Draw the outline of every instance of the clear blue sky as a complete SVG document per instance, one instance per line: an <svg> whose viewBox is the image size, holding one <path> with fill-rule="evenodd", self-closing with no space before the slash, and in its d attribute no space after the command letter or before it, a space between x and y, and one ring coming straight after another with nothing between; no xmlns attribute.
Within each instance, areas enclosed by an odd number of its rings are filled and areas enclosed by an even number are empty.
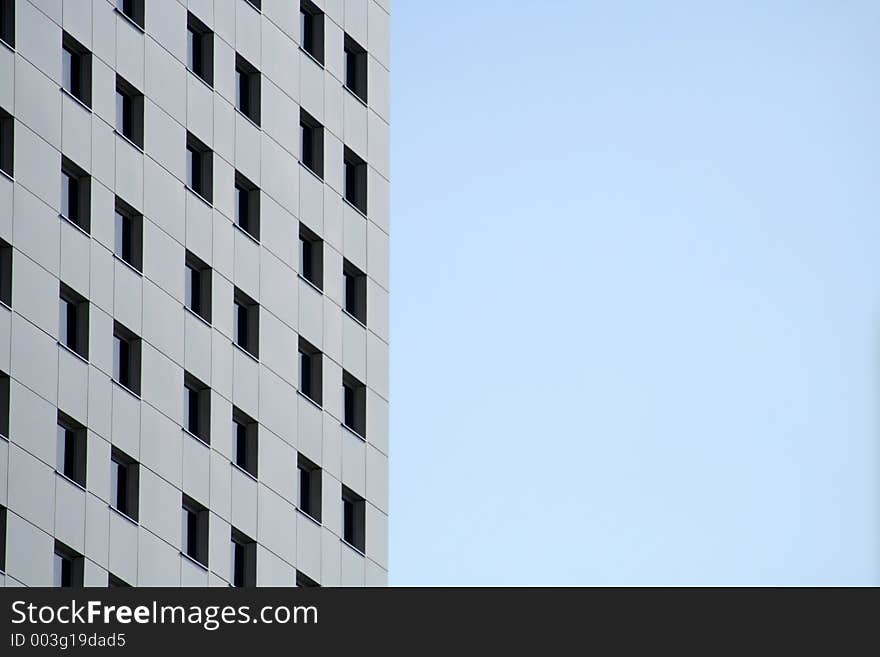
<svg viewBox="0 0 880 657"><path fill-rule="evenodd" d="M880 2L602 2L542 0L393 0L392 123L391 584L880 584Z"/></svg>

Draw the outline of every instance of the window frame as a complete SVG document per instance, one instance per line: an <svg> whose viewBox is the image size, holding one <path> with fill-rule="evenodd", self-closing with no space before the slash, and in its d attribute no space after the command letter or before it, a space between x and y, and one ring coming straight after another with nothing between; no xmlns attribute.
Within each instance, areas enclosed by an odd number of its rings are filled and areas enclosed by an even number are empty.
<svg viewBox="0 0 880 657"><path fill-rule="evenodd" d="M322 67L325 63L325 14L314 3L308 0L300 0L300 48Z"/></svg>
<svg viewBox="0 0 880 657"><path fill-rule="evenodd" d="M300 162L310 171L323 181L324 178L324 126L301 107L300 114Z"/></svg>
<svg viewBox="0 0 880 657"><path fill-rule="evenodd" d="M53 552L53 586L64 588L82 588L84 585L84 559L83 555L60 541L56 539ZM65 585L65 577L64 570L66 564L68 570L66 578L67 582ZM59 559L60 561L60 568L61 572L59 574Z"/></svg>
<svg viewBox="0 0 880 657"><path fill-rule="evenodd" d="M347 371L343 370L342 382L343 392L343 418L342 425L362 439L366 441L366 386Z"/></svg>
<svg viewBox="0 0 880 657"><path fill-rule="evenodd" d="M210 446L211 432L211 391L209 386L190 373L185 371L183 384L184 394L183 419L182 424L184 430L204 443Z"/></svg>
<svg viewBox="0 0 880 657"><path fill-rule="evenodd" d="M14 133L14 117L0 106L0 171L10 178L14 178L14 144L15 140Z"/></svg>
<svg viewBox="0 0 880 657"><path fill-rule="evenodd" d="M344 55L344 87L366 105L368 101L368 58L366 49L346 33L344 37L343 51Z"/></svg>
<svg viewBox="0 0 880 657"><path fill-rule="evenodd" d="M116 78L115 105L115 118L114 131L142 151L144 147L144 97L142 92L117 74Z"/></svg>
<svg viewBox="0 0 880 657"><path fill-rule="evenodd" d="M212 268L190 251L186 251L184 272L185 276L185 288L184 305L189 310L210 325L212 321ZM193 279L198 276L198 284L196 289ZM193 300L198 296L198 308Z"/></svg>
<svg viewBox="0 0 880 657"><path fill-rule="evenodd" d="M342 484L342 537L344 542L361 553L365 555L366 531L366 503L365 499L346 486Z"/></svg>
<svg viewBox="0 0 880 657"><path fill-rule="evenodd" d="M63 476L81 487L85 489L87 480L87 439L86 428L64 412L58 410L56 426L56 455L55 472Z"/></svg>
<svg viewBox="0 0 880 657"><path fill-rule="evenodd" d="M303 455L299 453L297 464L297 508L303 513L318 523L322 523L322 469Z"/></svg>
<svg viewBox="0 0 880 657"><path fill-rule="evenodd" d="M246 352L255 359L259 360L259 319L260 313L259 304L236 286L233 296L233 341L236 346Z"/></svg>
<svg viewBox="0 0 880 657"><path fill-rule="evenodd" d="M61 281L59 287L59 334L58 341L67 349L75 353L85 360L89 359L89 303L86 298Z"/></svg>
<svg viewBox="0 0 880 657"><path fill-rule="evenodd" d="M259 70L238 53L236 53L235 70L235 109L258 127L261 125L261 75Z"/></svg>
<svg viewBox="0 0 880 657"><path fill-rule="evenodd" d="M234 225L256 241L260 242L260 189L237 170L235 174L234 203Z"/></svg>
<svg viewBox="0 0 880 657"><path fill-rule="evenodd" d="M345 312L363 325L367 326L367 275L347 259L343 259L343 308Z"/></svg>
<svg viewBox="0 0 880 657"><path fill-rule="evenodd" d="M139 463L116 447L111 447L110 506L136 523L139 517ZM121 489L119 482L119 471L125 471L125 479ZM119 501L121 496L124 501Z"/></svg>
<svg viewBox="0 0 880 657"><path fill-rule="evenodd" d="M90 215L91 205L90 201L91 181L89 174L67 157L62 156L61 164L62 186L60 216L80 229L87 234L90 234ZM67 207L67 212L65 215L65 199ZM71 209L75 209L75 214L71 213ZM64 178L67 182L65 191Z"/></svg>
<svg viewBox="0 0 880 657"><path fill-rule="evenodd" d="M208 510L202 505L186 494L182 492L181 515L181 553L208 569L209 537L209 523Z"/></svg>
<svg viewBox="0 0 880 657"><path fill-rule="evenodd" d="M114 214L114 255L138 272L142 273L143 261L143 219L142 214L120 198L116 196Z"/></svg>
<svg viewBox="0 0 880 657"><path fill-rule="evenodd" d="M233 435L233 453L232 463L238 468L255 478L258 477L259 443L257 421L252 418L234 405L232 411Z"/></svg>
<svg viewBox="0 0 880 657"><path fill-rule="evenodd" d="M140 398L141 380L141 338L135 334L129 329L117 321L114 321L114 330L113 381Z"/></svg>
<svg viewBox="0 0 880 657"><path fill-rule="evenodd" d="M90 110L92 106L92 54L87 48L67 32L62 32L62 60L61 85L65 92L74 98Z"/></svg>
<svg viewBox="0 0 880 657"><path fill-rule="evenodd" d="M144 0L116 0L116 5L115 9L143 31L145 28L145 4Z"/></svg>
<svg viewBox="0 0 880 657"><path fill-rule="evenodd" d="M186 187L209 204L213 205L213 153L210 148L191 133L187 132L186 147L187 155L186 172Z"/></svg>
<svg viewBox="0 0 880 657"><path fill-rule="evenodd" d="M357 209L363 215L367 216L367 196L368 174L366 161L347 146L343 146L343 176L344 198L347 203Z"/></svg>
<svg viewBox="0 0 880 657"><path fill-rule="evenodd" d="M323 364L323 356L321 351L306 340L300 336L298 343L298 375L299 391L318 406L322 406Z"/></svg>
<svg viewBox="0 0 880 657"><path fill-rule="evenodd" d="M15 17L16 0L0 0L0 40L7 45L10 49L14 50L16 46Z"/></svg>
<svg viewBox="0 0 880 657"><path fill-rule="evenodd" d="M187 69L213 89L214 70L213 43L214 33L200 20L192 12L188 12L187 17Z"/></svg>
<svg viewBox="0 0 880 657"><path fill-rule="evenodd" d="M323 240L303 223L299 223L299 275L319 290L323 291Z"/></svg>
<svg viewBox="0 0 880 657"><path fill-rule="evenodd" d="M231 549L230 582L233 587L256 588L256 569L257 565L256 554L256 542L235 527L231 527L230 544ZM240 554L242 560L240 574L238 567L238 558Z"/></svg>

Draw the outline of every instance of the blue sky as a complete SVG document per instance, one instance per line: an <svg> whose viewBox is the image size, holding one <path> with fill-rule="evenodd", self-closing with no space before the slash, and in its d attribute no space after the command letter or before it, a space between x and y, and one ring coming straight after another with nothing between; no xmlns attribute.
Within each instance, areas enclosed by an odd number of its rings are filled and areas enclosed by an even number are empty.
<svg viewBox="0 0 880 657"><path fill-rule="evenodd" d="M392 348L390 582L395 585L517 584L880 584L880 39L880 4L873 2L650 2L394 0L392 18Z"/></svg>

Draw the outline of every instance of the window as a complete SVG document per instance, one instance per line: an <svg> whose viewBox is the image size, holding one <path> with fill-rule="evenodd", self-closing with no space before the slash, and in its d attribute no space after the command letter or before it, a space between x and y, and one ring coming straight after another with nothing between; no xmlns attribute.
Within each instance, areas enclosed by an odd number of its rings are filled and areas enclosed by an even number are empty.
<svg viewBox="0 0 880 657"><path fill-rule="evenodd" d="M71 288L61 282L59 297L59 342L63 345L83 358L88 359L89 302Z"/></svg>
<svg viewBox="0 0 880 657"><path fill-rule="evenodd" d="M184 412L183 425L186 430L204 442L210 445L210 388L190 374L185 372L184 379Z"/></svg>
<svg viewBox="0 0 880 657"><path fill-rule="evenodd" d="M364 160L347 147L344 147L344 194L345 200L355 207L363 214L367 214L367 166Z"/></svg>
<svg viewBox="0 0 880 657"><path fill-rule="evenodd" d="M0 238L0 303L4 304L10 308L12 304L12 286L13 264L13 247L9 244Z"/></svg>
<svg viewBox="0 0 880 657"><path fill-rule="evenodd" d="M190 70L210 86L213 86L213 34L208 27L189 12L187 24L187 62Z"/></svg>
<svg viewBox="0 0 880 657"><path fill-rule="evenodd" d="M15 4L16 0L0 0L0 39L13 48L15 47Z"/></svg>
<svg viewBox="0 0 880 657"><path fill-rule="evenodd" d="M7 510L5 506L0 506L0 572L4 572L6 568L6 538L7 516Z"/></svg>
<svg viewBox="0 0 880 657"><path fill-rule="evenodd" d="M236 225L256 240L260 240L260 193L257 187L240 173L236 172L235 182L234 217Z"/></svg>
<svg viewBox="0 0 880 657"><path fill-rule="evenodd" d="M361 552L365 552L365 500L351 490L342 485L343 527L343 539L347 543Z"/></svg>
<svg viewBox="0 0 880 657"><path fill-rule="evenodd" d="M188 496L184 494L182 498L182 552L192 559L206 567L208 566L208 511L200 504Z"/></svg>
<svg viewBox="0 0 880 657"><path fill-rule="evenodd" d="M365 325L367 320L367 280L366 275L345 258L343 261L343 277L344 281L343 294L344 308L346 312Z"/></svg>
<svg viewBox="0 0 880 657"><path fill-rule="evenodd" d="M209 323L211 322L211 297L212 293L211 282L211 270L209 266L187 250L185 265L185 302L188 309Z"/></svg>
<svg viewBox="0 0 880 657"><path fill-rule="evenodd" d="M256 421L240 410L233 406L233 413L234 461L235 465L251 475L257 478L258 448L258 426Z"/></svg>
<svg viewBox="0 0 880 657"><path fill-rule="evenodd" d="M345 68L345 87L365 103L367 102L367 55L366 50L359 45L356 41L346 34L344 42Z"/></svg>
<svg viewBox="0 0 880 657"><path fill-rule="evenodd" d="M260 126L260 73L240 55L236 55L235 79L236 83L236 108L256 125Z"/></svg>
<svg viewBox="0 0 880 657"><path fill-rule="evenodd" d="M9 420L10 398L10 380L9 375L4 372L0 372L0 437L8 440L9 436Z"/></svg>
<svg viewBox="0 0 880 657"><path fill-rule="evenodd" d="M140 396L141 362L141 339L118 322L114 322L114 379L120 384L135 394Z"/></svg>
<svg viewBox="0 0 880 657"><path fill-rule="evenodd" d="M75 587L79 588L83 587L84 565L84 560L83 556L71 548L56 540L54 551L54 587Z"/></svg>
<svg viewBox="0 0 880 657"><path fill-rule="evenodd" d="M298 493L299 497L298 508L316 521L321 523L322 480L320 468L302 455L298 455L298 462L299 484Z"/></svg>
<svg viewBox="0 0 880 657"><path fill-rule="evenodd" d="M81 228L84 232L89 233L90 229L90 178L82 169L66 157L62 157L61 216Z"/></svg>
<svg viewBox="0 0 880 657"><path fill-rule="evenodd" d="M119 577L112 574L113 573L108 573L108 587L113 588L127 588L132 586Z"/></svg>
<svg viewBox="0 0 880 657"><path fill-rule="evenodd" d="M301 34L301 47L312 57L323 66L324 62L324 15L316 5L308 0L301 0L300 22Z"/></svg>
<svg viewBox="0 0 880 657"><path fill-rule="evenodd" d="M232 583L234 587L256 587L256 542L233 527L231 531L231 561Z"/></svg>
<svg viewBox="0 0 880 657"><path fill-rule="evenodd" d="M318 583L300 571L298 569L296 572L296 587L321 587Z"/></svg>
<svg viewBox="0 0 880 657"><path fill-rule="evenodd" d="M143 149L144 100L142 93L129 83L117 75L116 82L116 121L115 130L139 148Z"/></svg>
<svg viewBox="0 0 880 657"><path fill-rule="evenodd" d="M366 431L366 389L364 385L347 372L343 370L344 425L359 436L365 439Z"/></svg>
<svg viewBox="0 0 880 657"><path fill-rule="evenodd" d="M144 28L144 0L116 0L116 9L142 29Z"/></svg>
<svg viewBox="0 0 880 657"><path fill-rule="evenodd" d="M116 510L134 520L138 521L139 483L139 465L135 460L118 449L114 447L111 453L111 503Z"/></svg>
<svg viewBox="0 0 880 657"><path fill-rule="evenodd" d="M209 148L190 133L187 133L187 157L186 164L187 186L210 204L212 200L212 183L213 179L212 172L213 164L212 153Z"/></svg>
<svg viewBox="0 0 880 657"><path fill-rule="evenodd" d="M301 109L300 115L301 157L301 162L319 177L323 179L323 126L304 110Z"/></svg>
<svg viewBox="0 0 880 657"><path fill-rule="evenodd" d="M322 405L322 356L320 351L305 340L300 336L298 353L299 359L300 391L318 405Z"/></svg>
<svg viewBox="0 0 880 657"><path fill-rule="evenodd" d="M319 289L323 289L323 242L318 236L304 225L300 223L299 235L300 245L299 259L300 261L300 275Z"/></svg>
<svg viewBox="0 0 880 657"><path fill-rule="evenodd" d="M247 0L247 1L252 7L258 11L261 11L261 0Z"/></svg>
<svg viewBox="0 0 880 657"><path fill-rule="evenodd" d="M143 242L142 233L143 227L142 216L122 200L117 197L115 211L115 255L140 273L142 269L142 246Z"/></svg>
<svg viewBox="0 0 880 657"><path fill-rule="evenodd" d="M234 328L235 344L250 354L255 358L259 358L259 307L257 303L236 287L234 294Z"/></svg>
<svg viewBox="0 0 880 657"><path fill-rule="evenodd" d="M57 423L56 458L56 471L83 487L86 485L86 459L87 441L85 428L73 419L59 411Z"/></svg>
<svg viewBox="0 0 880 657"><path fill-rule="evenodd" d="M62 41L62 85L64 90L88 107L91 108L91 53L81 44L65 32Z"/></svg>
<svg viewBox="0 0 880 657"><path fill-rule="evenodd" d="M0 108L0 171L6 174L10 177L14 177L14 121L12 116L7 112Z"/></svg>

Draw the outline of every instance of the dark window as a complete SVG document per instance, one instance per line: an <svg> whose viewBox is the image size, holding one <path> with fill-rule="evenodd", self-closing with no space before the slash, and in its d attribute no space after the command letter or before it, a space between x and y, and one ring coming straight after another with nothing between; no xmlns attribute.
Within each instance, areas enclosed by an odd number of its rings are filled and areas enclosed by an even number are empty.
<svg viewBox="0 0 880 657"><path fill-rule="evenodd" d="M236 108L257 125L260 126L260 73L240 55L236 55L235 79L236 83Z"/></svg>
<svg viewBox="0 0 880 657"><path fill-rule="evenodd" d="M296 570L296 587L321 587L318 583L300 571Z"/></svg>
<svg viewBox="0 0 880 657"><path fill-rule="evenodd" d="M364 273L347 260L343 260L343 272L344 286L343 290L344 304L345 311L362 323L366 325L367 319L367 278Z"/></svg>
<svg viewBox="0 0 880 657"><path fill-rule="evenodd" d="M9 436L9 420L10 398L10 379L8 374L0 371L0 436L8 440Z"/></svg>
<svg viewBox="0 0 880 657"><path fill-rule="evenodd" d="M143 149L144 100L142 93L129 83L117 75L116 82L116 131L133 143L139 148Z"/></svg>
<svg viewBox="0 0 880 657"><path fill-rule="evenodd" d="M207 322L211 323L211 297L212 293L211 282L211 270L209 266L191 253L187 251L185 265L185 300L187 308Z"/></svg>
<svg viewBox="0 0 880 657"><path fill-rule="evenodd" d="M0 0L0 39L13 48L15 47L15 4L16 0Z"/></svg>
<svg viewBox="0 0 880 657"><path fill-rule="evenodd" d="M236 225L256 240L260 240L260 189L240 173L236 172L235 183L234 216Z"/></svg>
<svg viewBox="0 0 880 657"><path fill-rule="evenodd" d="M232 584L236 587L256 587L256 542L233 527L231 533L231 558Z"/></svg>
<svg viewBox="0 0 880 657"><path fill-rule="evenodd" d="M350 37L346 33L344 43L345 67L345 86L349 90L365 103L367 102L367 55L366 50Z"/></svg>
<svg viewBox="0 0 880 657"><path fill-rule="evenodd" d="M208 566L208 511L201 504L184 494L182 498L182 552L194 560L206 567Z"/></svg>
<svg viewBox="0 0 880 657"><path fill-rule="evenodd" d="M86 463L87 441L85 428L73 419L59 411L57 423L56 458L56 471L83 487L86 485Z"/></svg>
<svg viewBox="0 0 880 657"><path fill-rule="evenodd" d="M364 160L347 147L344 147L344 195L346 200L364 214L367 214L367 166Z"/></svg>
<svg viewBox="0 0 880 657"><path fill-rule="evenodd" d="M320 351L301 337L299 337L299 357L300 391L320 406L322 403L322 355Z"/></svg>
<svg viewBox="0 0 880 657"><path fill-rule="evenodd" d="M119 577L112 574L113 573L108 573L108 587L113 588L125 588L132 586Z"/></svg>
<svg viewBox="0 0 880 657"><path fill-rule="evenodd" d="M4 110L0 109L0 169L10 177L14 177L14 121L12 116Z"/></svg>
<svg viewBox="0 0 880 657"><path fill-rule="evenodd" d="M259 307L257 303L240 290L236 288L234 292L234 335L236 344L255 358L259 358Z"/></svg>
<svg viewBox="0 0 880 657"><path fill-rule="evenodd" d="M323 242L318 236L304 225L300 222L299 237L300 251L299 253L300 275L319 289L323 289Z"/></svg>
<svg viewBox="0 0 880 657"><path fill-rule="evenodd" d="M323 143L324 139L323 126L303 109L300 113L301 162L318 176L323 179Z"/></svg>
<svg viewBox="0 0 880 657"><path fill-rule="evenodd" d="M59 342L85 359L88 359L89 332L89 304L84 298L66 285L61 282L59 298Z"/></svg>
<svg viewBox="0 0 880 657"><path fill-rule="evenodd" d="M84 579L84 558L78 552L56 540L54 551L54 587L74 587L79 588L83 587Z"/></svg>
<svg viewBox="0 0 880 657"><path fill-rule="evenodd" d="M256 421L237 408L233 408L233 413L232 417L233 425L234 453L234 464L254 477L258 476L257 466L258 460L258 426Z"/></svg>
<svg viewBox="0 0 880 657"><path fill-rule="evenodd" d="M366 436L366 389L364 385L347 372L343 370L344 425L362 438Z"/></svg>
<svg viewBox="0 0 880 657"><path fill-rule="evenodd" d="M62 85L65 90L88 107L91 107L91 70L92 66L91 53L81 44L68 34L64 32L62 43Z"/></svg>
<svg viewBox="0 0 880 657"><path fill-rule="evenodd" d="M318 62L322 65L324 64L324 15L318 7L313 3L307 0L301 0L300 20L301 34L301 47Z"/></svg>
<svg viewBox="0 0 880 657"><path fill-rule="evenodd" d="M87 234L90 230L90 177L79 167L67 158L62 157L61 186L61 215L82 229Z"/></svg>
<svg viewBox="0 0 880 657"><path fill-rule="evenodd" d="M261 11L261 0L246 0L252 7L258 11Z"/></svg>
<svg viewBox="0 0 880 657"><path fill-rule="evenodd" d="M5 571L6 567L6 539L7 517L7 510L5 506L0 506L0 571Z"/></svg>
<svg viewBox="0 0 880 657"><path fill-rule="evenodd" d="M186 164L187 186L192 190L210 203L212 202L213 174L212 176L213 163L212 152L207 146L191 134L187 132L187 160Z"/></svg>
<svg viewBox="0 0 880 657"><path fill-rule="evenodd" d="M354 547L361 552L365 552L365 500L343 485L342 490L343 522L343 539L350 545Z"/></svg>
<svg viewBox="0 0 880 657"><path fill-rule="evenodd" d="M139 465L135 460L118 449L114 447L111 453L111 503L115 509L136 521L138 517L139 487Z"/></svg>
<svg viewBox="0 0 880 657"><path fill-rule="evenodd" d="M184 381L184 412L183 425L186 430L206 443L210 444L210 390L208 386L190 374L185 372Z"/></svg>
<svg viewBox="0 0 880 657"><path fill-rule="evenodd" d="M9 244L0 238L0 302L11 308L12 302L12 287L13 265L13 247Z"/></svg>
<svg viewBox="0 0 880 657"><path fill-rule="evenodd" d="M141 367L141 339L118 322L114 322L114 379L120 384L138 396L140 393Z"/></svg>
<svg viewBox="0 0 880 657"><path fill-rule="evenodd" d="M213 34L209 28L189 12L187 28L187 59L190 70L209 85L213 86Z"/></svg>
<svg viewBox="0 0 880 657"><path fill-rule="evenodd" d="M115 255L138 271L142 270L142 261L143 227L142 216L117 197L115 209Z"/></svg>
<svg viewBox="0 0 880 657"><path fill-rule="evenodd" d="M142 29L144 28L144 0L116 0L117 10L123 14Z"/></svg>
<svg viewBox="0 0 880 657"><path fill-rule="evenodd" d="M299 499L298 508L318 522L321 522L322 480L320 468L302 455L298 455L299 486L298 491Z"/></svg>

